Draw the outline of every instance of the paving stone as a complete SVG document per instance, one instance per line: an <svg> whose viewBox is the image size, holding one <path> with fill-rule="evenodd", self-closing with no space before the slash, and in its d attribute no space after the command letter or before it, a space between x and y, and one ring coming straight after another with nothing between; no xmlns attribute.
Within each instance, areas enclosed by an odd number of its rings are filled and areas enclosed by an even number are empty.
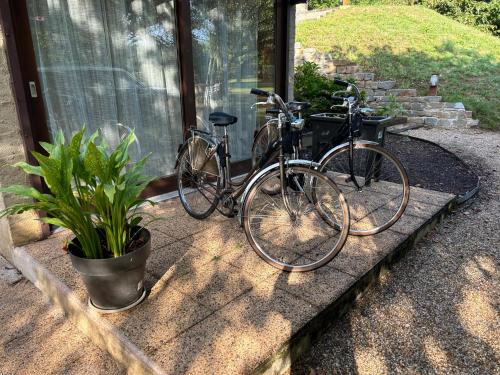
<svg viewBox="0 0 500 375"><path fill-rule="evenodd" d="M230 301L249 290L256 284L259 280L243 272L238 268L218 259L216 259L198 268L189 273L181 275L177 275L166 281L174 288L189 296L197 302L209 308L214 311L219 309Z"/></svg>
<svg viewBox="0 0 500 375"><path fill-rule="evenodd" d="M259 279L262 279L276 273L280 272L278 269L272 266L267 263L251 248L245 247L239 250L233 251L226 254L221 257L221 260L241 269L244 272L253 275Z"/></svg>
<svg viewBox="0 0 500 375"><path fill-rule="evenodd" d="M24 246L27 252L31 254L34 258L43 263L48 262L54 259L58 258L67 254L64 248L67 242L74 237L69 231L64 231L52 235L48 238L46 240L33 243Z"/></svg>
<svg viewBox="0 0 500 375"><path fill-rule="evenodd" d="M227 218L219 222L211 222L210 218L204 221L207 223L204 230L198 232L192 235L185 237L185 241L198 248L207 251L216 256L220 256L229 252L242 249L243 248L251 248L246 238L246 235L236 219L231 219Z"/></svg>
<svg viewBox="0 0 500 375"><path fill-rule="evenodd" d="M151 227L154 229L166 234L177 239L182 239L209 228L213 225L214 221L209 218L205 220L198 220L193 218L187 214L180 211L178 216L168 216L163 220L155 222Z"/></svg>
<svg viewBox="0 0 500 375"><path fill-rule="evenodd" d="M186 240L180 240L164 247L152 250L150 257L148 258L147 269L149 273L153 275L157 279L166 279L175 275L182 275L191 272L215 259L214 255L193 246Z"/></svg>
<svg viewBox="0 0 500 375"><path fill-rule="evenodd" d="M354 277L333 267L322 267L311 272L291 273L280 273L272 275L270 279L266 279L266 282L270 281L279 288L299 297L302 299L319 308L323 308L329 305L333 301L340 297L356 280Z"/></svg>
<svg viewBox="0 0 500 375"><path fill-rule="evenodd" d="M284 341L292 335L317 313L317 309L310 304L280 289L269 283L264 283L233 301L222 309L160 348L152 357L165 369L167 373L206 374L208 369L211 374L236 374L249 373L272 353L276 351Z"/></svg>
<svg viewBox="0 0 500 375"><path fill-rule="evenodd" d="M389 228L393 231L408 235L410 235L416 231L423 223L422 218L408 214L409 213L404 213L398 221ZM392 216L394 211L391 211L384 208L380 209L383 216L385 212L386 217Z"/></svg>
<svg viewBox="0 0 500 375"><path fill-rule="evenodd" d="M87 302L88 295L85 286L78 273L73 267L71 261L70 257L67 253L65 255L58 257L55 259L45 260L42 264L55 276L73 291L78 298L83 302Z"/></svg>
<svg viewBox="0 0 500 375"><path fill-rule="evenodd" d="M454 195L446 193L428 190L417 187L412 186L410 189L410 199L416 201L423 202L429 204L438 206L442 206L446 204L455 197Z"/></svg>
<svg viewBox="0 0 500 375"><path fill-rule="evenodd" d="M146 300L135 308L120 314L108 314L103 316L109 322L117 327L135 344L149 354L159 349L171 339L207 317L213 312L211 310L194 301L188 296L178 291L168 283L157 283Z"/></svg>
<svg viewBox="0 0 500 375"><path fill-rule="evenodd" d="M407 236L389 229L381 233L370 236L349 236L343 248L338 254L327 266L343 271L345 273L357 278L369 271L372 268L385 256L404 240Z"/></svg>
<svg viewBox="0 0 500 375"><path fill-rule="evenodd" d="M416 216L422 218L428 218L430 217L441 209L441 206L438 206L421 202L414 200L410 197L409 203L404 212L405 215L409 215ZM389 208L391 205L389 203Z"/></svg>

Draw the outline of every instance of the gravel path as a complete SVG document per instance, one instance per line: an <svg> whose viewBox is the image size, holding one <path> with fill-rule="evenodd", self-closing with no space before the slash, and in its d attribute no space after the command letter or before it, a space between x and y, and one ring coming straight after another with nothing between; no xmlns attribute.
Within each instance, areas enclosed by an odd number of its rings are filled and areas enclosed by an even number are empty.
<svg viewBox="0 0 500 375"><path fill-rule="evenodd" d="M313 348L310 354L293 365L291 374L409 374L500 374L500 320L499 316L500 288L500 134L477 130L418 129L410 132L411 135L431 140L447 148L478 169L483 187L476 197L467 202L430 233L395 266L390 274L386 276L362 298L356 307L334 324Z"/></svg>
<svg viewBox="0 0 500 375"><path fill-rule="evenodd" d="M4 258L0 257L0 375L58 374L73 375L115 375L124 373L108 355L93 344L82 334L58 311L43 300L42 293L38 290L28 281L20 276L18 272L6 262Z"/></svg>

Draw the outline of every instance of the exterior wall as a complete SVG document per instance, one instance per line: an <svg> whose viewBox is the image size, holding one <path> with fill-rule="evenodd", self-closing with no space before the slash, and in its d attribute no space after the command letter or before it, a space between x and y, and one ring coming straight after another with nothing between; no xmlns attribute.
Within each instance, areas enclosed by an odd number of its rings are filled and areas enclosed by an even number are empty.
<svg viewBox="0 0 500 375"><path fill-rule="evenodd" d="M14 99L11 87L11 78L7 61L6 50L3 32L0 32L0 78L0 121L0 186L7 186L13 184L29 184L27 176L19 170L9 166L17 162L26 160L26 156L24 148ZM2 219L0 223L0 252L4 254L7 250L3 249L11 244L5 244L6 236L5 232L10 232L8 237L12 239L14 245L20 245L41 238L43 234L40 222L33 220L37 217L35 213L27 213L6 219ZM17 198L8 194L0 196L0 207L4 204L8 206L18 202Z"/></svg>

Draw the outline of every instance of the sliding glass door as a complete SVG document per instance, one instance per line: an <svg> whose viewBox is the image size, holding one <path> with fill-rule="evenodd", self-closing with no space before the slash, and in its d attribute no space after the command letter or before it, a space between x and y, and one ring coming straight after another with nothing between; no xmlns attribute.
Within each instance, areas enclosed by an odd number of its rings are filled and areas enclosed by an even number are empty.
<svg viewBox="0 0 500 375"><path fill-rule="evenodd" d="M61 129L68 135L85 124L89 132L100 128L111 144L115 144L130 129L135 129L139 141L135 146L135 155L152 153L147 168L152 175L163 176L173 173L177 148L183 137L176 38L174 1L124 0L27 0L29 19L44 103L50 132Z"/></svg>
<svg viewBox="0 0 500 375"><path fill-rule="evenodd" d="M209 113L216 111L223 111L239 117L238 123L229 127L232 160L236 161L250 158L254 131L259 121L259 112L252 106L258 98L249 93L252 86L274 91L275 51L275 8L273 0L236 0L232 1L216 0L191 0L191 24L197 123L199 127L203 127L212 130L207 122Z"/></svg>

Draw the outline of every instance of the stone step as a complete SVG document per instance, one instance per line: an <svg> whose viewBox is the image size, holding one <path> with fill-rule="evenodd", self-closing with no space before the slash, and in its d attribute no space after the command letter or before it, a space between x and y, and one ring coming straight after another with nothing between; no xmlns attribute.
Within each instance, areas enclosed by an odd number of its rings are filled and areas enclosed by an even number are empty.
<svg viewBox="0 0 500 375"><path fill-rule="evenodd" d="M437 103L441 102L442 98L441 96L395 96L397 102L401 102L422 103L426 105L429 103ZM389 93L395 90L388 90L386 95L373 95L366 100L369 102L374 102L382 104L391 100L390 94Z"/></svg>
<svg viewBox="0 0 500 375"><path fill-rule="evenodd" d="M436 126L449 128L472 127L478 125L478 120L466 119L467 118L458 119L442 118L427 116L407 116L407 123L421 124L429 126Z"/></svg>
<svg viewBox="0 0 500 375"><path fill-rule="evenodd" d="M412 117L418 117L416 116L425 117L434 117L442 119L466 119L465 111L457 110L452 110L428 109L404 109L402 113Z"/></svg>
<svg viewBox="0 0 500 375"><path fill-rule="evenodd" d="M415 97L417 96L417 92L416 89L392 89L387 91L387 95L391 95L405 97Z"/></svg>
<svg viewBox="0 0 500 375"><path fill-rule="evenodd" d="M466 109L466 118L472 119L472 111L467 111Z"/></svg>
<svg viewBox="0 0 500 375"><path fill-rule="evenodd" d="M373 81L375 76L375 74L374 73L360 72L355 72L357 73L349 74L344 73L340 74L336 74L333 78L336 78L345 79L353 78L358 82L356 83L359 87L359 83L366 81Z"/></svg>
<svg viewBox="0 0 500 375"><path fill-rule="evenodd" d="M474 127L479 126L480 121L477 119L467 118L466 120L466 124L465 126L469 128L470 127Z"/></svg>

